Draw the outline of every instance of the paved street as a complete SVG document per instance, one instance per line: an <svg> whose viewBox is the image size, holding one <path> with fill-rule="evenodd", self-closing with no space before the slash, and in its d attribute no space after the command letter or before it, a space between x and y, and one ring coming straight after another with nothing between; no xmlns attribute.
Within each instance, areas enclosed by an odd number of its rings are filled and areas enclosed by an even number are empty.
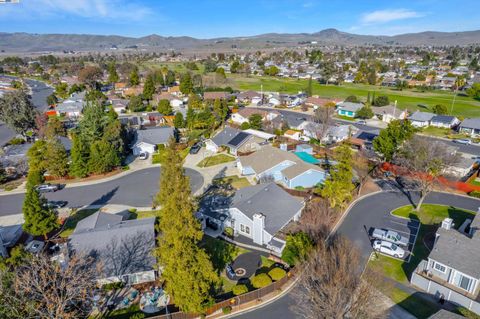
<svg viewBox="0 0 480 319"><path fill-rule="evenodd" d="M46 101L46 97L52 93L53 89L42 82L28 79L27 78L26 83L32 88L31 97L32 102L36 108L40 111L44 111L47 107ZM4 123L0 122L0 146L4 145L7 142L12 138L15 137L16 133L7 127Z"/></svg>
<svg viewBox="0 0 480 319"><path fill-rule="evenodd" d="M410 204L410 198L401 192L382 192L365 198L356 203L352 208L338 229L338 233L345 236L355 243L360 249L365 262L372 251L370 241L366 229L373 227L383 227L392 221L390 212L398 207ZM286 319L297 318L290 308L295 303L290 293L276 301L257 310L241 315L234 317L242 319ZM436 192L431 194L426 198L425 203L432 203L446 205L451 205L460 208L475 211L480 207L480 200L474 198L445 193L440 193ZM412 195L412 201L418 202L418 195Z"/></svg>
<svg viewBox="0 0 480 319"><path fill-rule="evenodd" d="M141 170L111 181L87 186L70 187L53 193L47 193L46 196L49 200L63 200L68 201L68 207L78 207L86 205L115 204L121 204L130 206L147 207L151 205L153 196L158 192L160 171L160 167L154 167ZM7 216L21 213L24 194L16 194L0 196L0 216ZM199 172L187 168L186 173L190 178L192 193L201 188L203 184L203 177Z"/></svg>

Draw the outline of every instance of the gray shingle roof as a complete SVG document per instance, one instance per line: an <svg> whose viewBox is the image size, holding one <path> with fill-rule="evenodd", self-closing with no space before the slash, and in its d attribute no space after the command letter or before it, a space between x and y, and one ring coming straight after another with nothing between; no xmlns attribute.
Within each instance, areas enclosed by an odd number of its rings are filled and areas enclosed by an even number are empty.
<svg viewBox="0 0 480 319"><path fill-rule="evenodd" d="M475 278L480 278L480 260L478 257L480 254L480 232L476 231L471 238L453 229L447 230L443 228L439 228L437 231L438 238L429 256L432 259L446 265Z"/></svg>
<svg viewBox="0 0 480 319"><path fill-rule="evenodd" d="M68 246L71 251L95 256L103 267L101 277L106 278L114 276L120 276L145 271L153 270L155 265L156 261L152 254L155 245L154 218L150 218L135 220L129 220L123 221L121 216L98 212L77 223L76 229L71 236L70 234Z"/></svg>
<svg viewBox="0 0 480 319"><path fill-rule="evenodd" d="M243 144L251 135L251 134L246 133L237 129L227 126L210 140L218 146L230 146L236 148Z"/></svg>
<svg viewBox="0 0 480 319"><path fill-rule="evenodd" d="M468 118L470 119L465 119L460 125L460 127L465 128L480 129L480 118Z"/></svg>
<svg viewBox="0 0 480 319"><path fill-rule="evenodd" d="M450 124L457 119L455 118L457 117L445 115L435 115L431 120L432 123L441 123Z"/></svg>
<svg viewBox="0 0 480 319"><path fill-rule="evenodd" d="M407 118L412 121L422 122L426 122L431 121L431 120L435 115L435 114L427 112L423 112L417 111Z"/></svg>
<svg viewBox="0 0 480 319"><path fill-rule="evenodd" d="M364 105L361 103L346 102L342 102L337 105L337 109L341 109L347 111L356 112L362 108L363 108Z"/></svg>
<svg viewBox="0 0 480 319"><path fill-rule="evenodd" d="M261 184L240 189L235 194L232 201L231 207L235 207L251 219L253 219L253 214L260 213L265 216L265 230L273 235L279 231L283 227L303 208L304 204L299 200L289 194L273 182L268 184Z"/></svg>
<svg viewBox="0 0 480 319"><path fill-rule="evenodd" d="M174 136L174 129L171 127L155 127L150 129L142 130L136 130L136 143L142 142L155 145L162 144L168 144L169 140Z"/></svg>

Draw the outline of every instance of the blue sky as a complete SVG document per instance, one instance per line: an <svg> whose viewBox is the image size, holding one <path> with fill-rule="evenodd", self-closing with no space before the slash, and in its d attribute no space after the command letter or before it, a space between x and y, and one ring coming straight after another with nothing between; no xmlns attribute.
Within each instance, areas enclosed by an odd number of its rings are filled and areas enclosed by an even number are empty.
<svg viewBox="0 0 480 319"><path fill-rule="evenodd" d="M412 1L382 0L246 0L239 1L229 0L94 0L20 0L20 4L0 4L0 32L63 33L111 34L131 36L143 36L155 33L160 35L173 36L185 35L201 38L252 35L273 32L289 33L306 32L316 32L326 28L336 28L342 31L361 34L376 34L389 35L430 30L437 31L459 31L480 29L480 0L463 0L460 5L457 1L437 0L416 0Z"/></svg>

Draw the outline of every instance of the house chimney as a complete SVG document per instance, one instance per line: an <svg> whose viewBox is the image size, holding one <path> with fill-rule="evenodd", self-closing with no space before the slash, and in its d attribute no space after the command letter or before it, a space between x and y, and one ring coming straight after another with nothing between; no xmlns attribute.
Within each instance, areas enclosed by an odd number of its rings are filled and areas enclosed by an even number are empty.
<svg viewBox="0 0 480 319"><path fill-rule="evenodd" d="M265 217L262 213L257 213L253 215L253 223L252 236L253 242L257 244L262 245L264 244L264 238L263 233L265 226Z"/></svg>
<svg viewBox="0 0 480 319"><path fill-rule="evenodd" d="M454 223L453 225L453 219L449 218L445 218L442 222L442 226L440 226L444 229L449 230L453 227Z"/></svg>

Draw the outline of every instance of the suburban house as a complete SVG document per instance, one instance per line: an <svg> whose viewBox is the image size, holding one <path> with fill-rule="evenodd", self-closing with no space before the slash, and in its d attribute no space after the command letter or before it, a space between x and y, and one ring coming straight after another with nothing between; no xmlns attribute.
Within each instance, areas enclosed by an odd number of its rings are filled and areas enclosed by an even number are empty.
<svg viewBox="0 0 480 319"><path fill-rule="evenodd" d="M242 92L237 95L237 102L243 103L246 104L254 104L256 105L262 101L262 95L259 93L255 91L244 91L246 92Z"/></svg>
<svg viewBox="0 0 480 319"><path fill-rule="evenodd" d="M258 181L265 179L271 179L289 188L301 187L308 188L313 187L325 181L326 177L326 173L321 167L305 162L293 153L281 150L269 145L265 145L258 151L247 156L242 156L238 158L237 166L241 174L245 176L252 176Z"/></svg>
<svg viewBox="0 0 480 319"><path fill-rule="evenodd" d="M18 241L23 233L22 225L11 225L9 226L0 226L0 257L7 258L9 257L8 251L7 249L14 246Z"/></svg>
<svg viewBox="0 0 480 319"><path fill-rule="evenodd" d="M228 148L229 152L234 155L236 155L240 152L241 153L247 153L255 151L259 149L261 144L265 142L265 139L255 135L227 126L212 138L205 142L207 150L216 153L220 151L224 147Z"/></svg>
<svg viewBox="0 0 480 319"><path fill-rule="evenodd" d="M58 116L65 116L71 118L78 118L81 114L84 106L84 102L85 92L76 93L72 94L69 98L61 103L57 104L55 109Z"/></svg>
<svg viewBox="0 0 480 319"><path fill-rule="evenodd" d="M290 139L298 141L300 140L302 135L300 131L288 130L282 135Z"/></svg>
<svg viewBox="0 0 480 319"><path fill-rule="evenodd" d="M339 102L339 101L334 100L325 98L321 98L317 96L311 96L306 99L304 103L306 106L313 107L313 109L317 109L321 107L323 107L328 103L333 103L335 104Z"/></svg>
<svg viewBox="0 0 480 319"><path fill-rule="evenodd" d="M219 100L227 100L230 98L230 94L227 92L204 92L204 93L203 97L205 101L213 101L218 99Z"/></svg>
<svg viewBox="0 0 480 319"><path fill-rule="evenodd" d="M135 140L132 149L134 155L138 155L144 153L153 154L156 150L158 145L164 145L168 144L171 139L174 138L175 134L174 128L167 126L162 127L153 127L148 129L142 130L136 130L135 135Z"/></svg>
<svg viewBox="0 0 480 319"><path fill-rule="evenodd" d="M469 118L471 119L466 119L459 124L459 132L467 134L473 137L480 135L480 118Z"/></svg>
<svg viewBox="0 0 480 319"><path fill-rule="evenodd" d="M389 123L393 120L397 120L404 119L407 117L407 111L399 109L391 105L385 105L387 106L376 107L372 107L372 111L373 111L375 116L380 120L384 122Z"/></svg>
<svg viewBox="0 0 480 319"><path fill-rule="evenodd" d="M480 315L480 303L478 300L480 287L479 283L480 279L480 260L478 257L480 253L480 219L476 218L472 220L468 220L462 225L453 225L453 220L447 217L442 223L441 227L437 230L433 247L427 259L422 261L417 267L411 278L412 284L439 298L442 297L446 300L458 305L462 306ZM454 227L459 226L458 229Z"/></svg>
<svg viewBox="0 0 480 319"><path fill-rule="evenodd" d="M158 112L144 112L146 113L142 113L143 123L144 125L148 125L153 126L161 124L165 124L165 120L163 114L162 114Z"/></svg>
<svg viewBox="0 0 480 319"><path fill-rule="evenodd" d="M184 102L183 100L175 95L168 93L164 92L164 93L154 95L153 98L153 100L157 106L161 100L168 100L171 106L175 108L177 108L183 106Z"/></svg>
<svg viewBox="0 0 480 319"><path fill-rule="evenodd" d="M240 235L251 239L255 244L263 246L271 250L274 254L280 255L285 246L285 242L283 239L276 237L277 233L291 221L297 221L300 217L304 206L304 202L292 196L275 183L267 183L243 188L239 190L230 198L225 198L225 200L217 200L218 206L211 209L201 209L200 214L203 227L208 227L214 224L214 228L222 230L226 227L231 227L234 232L234 237Z"/></svg>
<svg viewBox="0 0 480 319"><path fill-rule="evenodd" d="M78 222L74 232L68 237L68 252L93 256L101 266L97 278L100 284L115 282L124 282L128 285L154 281L156 277L155 271L156 261L152 253L155 246L155 218L150 218L131 220L123 220L122 216L99 211Z"/></svg>
<svg viewBox="0 0 480 319"><path fill-rule="evenodd" d="M428 127L433 117L437 116L433 113L417 111L408 117L408 119L414 127Z"/></svg>
<svg viewBox="0 0 480 319"><path fill-rule="evenodd" d="M112 99L108 101L110 102L113 109L117 114L121 114L126 113L129 102L128 100L124 99Z"/></svg>
<svg viewBox="0 0 480 319"><path fill-rule="evenodd" d="M337 111L338 115L343 116L354 118L355 117L357 112L365 106L361 103L346 102L342 102L338 104L337 105Z"/></svg>
<svg viewBox="0 0 480 319"><path fill-rule="evenodd" d="M249 118L253 115L255 114L259 114L262 118L262 122L271 121L281 114L275 111L268 111L249 108L242 108L237 112L232 114L231 117L232 122L233 122L240 125L246 122L249 122Z"/></svg>
<svg viewBox="0 0 480 319"><path fill-rule="evenodd" d="M321 139L323 143L329 144L341 142L348 139L352 135L356 133L358 129L355 127L350 125L346 125L330 126L324 132L322 124L308 121L304 121L299 127L302 131L304 136L310 138L317 139Z"/></svg>
<svg viewBox="0 0 480 319"><path fill-rule="evenodd" d="M460 123L459 119L453 116L443 115L437 115L432 118L430 122L430 126L438 127L443 128L452 128L456 126Z"/></svg>

